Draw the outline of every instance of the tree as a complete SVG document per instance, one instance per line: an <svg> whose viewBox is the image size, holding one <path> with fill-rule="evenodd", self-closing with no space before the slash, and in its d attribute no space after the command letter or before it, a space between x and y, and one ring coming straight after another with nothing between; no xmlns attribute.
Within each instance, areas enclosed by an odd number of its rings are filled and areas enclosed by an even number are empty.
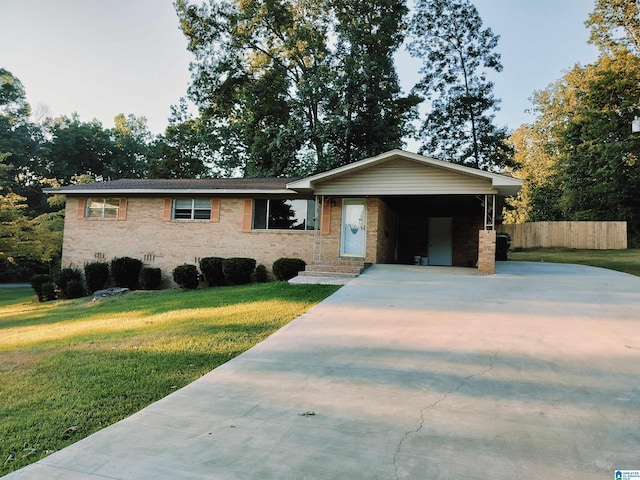
<svg viewBox="0 0 640 480"><path fill-rule="evenodd" d="M63 184L68 184L75 175L87 174L99 179L108 177L107 171L112 145L109 131L104 129L101 122L95 119L90 122L82 122L75 112L71 117L63 116L50 121L48 127L50 138L47 147L48 152L42 163L41 170L42 176L46 178L55 178L61 180Z"/></svg>
<svg viewBox="0 0 640 480"><path fill-rule="evenodd" d="M422 100L416 95L402 96L398 77L395 69L393 55L404 41L405 18L408 10L402 0L379 0L373 1L347 0L334 2L332 6L335 12L337 43L335 55L336 74L331 91L328 119L330 148L334 162L324 167L330 168L351 163L360 159L402 146L404 136L409 133L408 124L415 115L415 106Z"/></svg>
<svg viewBox="0 0 640 480"><path fill-rule="evenodd" d="M197 6L178 0L176 6L183 31L196 58L192 65L193 79L189 94L200 110L202 118L211 125L221 143L217 148L217 161L235 159L236 168L245 176L281 175L299 174L347 163L378 149L380 144L398 146L406 130L407 114L414 103L401 101L391 56L402 40L400 23L404 7L394 0L350 1L349 7L359 12L350 18L343 4L329 0L258 0L219 2L213 0L207 5Z"/></svg>
<svg viewBox="0 0 640 480"><path fill-rule="evenodd" d="M412 55L424 59L420 72L423 76L415 88L430 102L430 110L419 131L424 143L420 151L486 170L508 165L511 152L505 142L507 129L495 127L493 114L498 108L499 101L492 95L493 83L487 80L486 71L502 71L499 54L495 52L499 37L488 28L482 30L482 21L475 7L466 0L418 0L410 23L409 50Z"/></svg>
<svg viewBox="0 0 640 480"><path fill-rule="evenodd" d="M632 135L630 127L633 117L638 113L640 93L640 57L620 49L614 58L603 54L594 64L582 68L577 66L566 77L576 91L577 104L569 113L566 127L559 133L563 155L559 158L560 180L563 186L562 207L567 217L576 220L627 220L630 237L635 241L640 240L640 138Z"/></svg>
<svg viewBox="0 0 640 480"><path fill-rule="evenodd" d="M131 114L126 116L121 113L114 118L114 127L109 134L113 144L108 158L108 162L103 172L103 176L110 179L127 178L140 178L145 176L147 171L147 161L148 149L151 142L152 136L147 126L147 119L143 117L137 117Z"/></svg>
<svg viewBox="0 0 640 480"><path fill-rule="evenodd" d="M42 128L29 120L31 110L26 98L26 94L21 82L6 69L0 68L0 154L5 154L5 172L4 181L5 190L25 198L28 212L37 212L47 205L38 185L38 163L42 153L43 137Z"/></svg>
<svg viewBox="0 0 640 480"><path fill-rule="evenodd" d="M589 43L595 44L604 53L612 54L616 49L623 48L636 55L640 55L640 3L636 0L597 0L595 8L585 23L590 29Z"/></svg>
<svg viewBox="0 0 640 480"><path fill-rule="evenodd" d="M217 169L213 168L215 151L214 147L218 142L208 124L200 118L193 119L187 112L185 103L181 102L180 107L174 107L170 124L166 129L164 135L159 136L150 146L148 154L149 178L198 178L206 176L219 176L222 166ZM230 174L234 167L230 167Z"/></svg>

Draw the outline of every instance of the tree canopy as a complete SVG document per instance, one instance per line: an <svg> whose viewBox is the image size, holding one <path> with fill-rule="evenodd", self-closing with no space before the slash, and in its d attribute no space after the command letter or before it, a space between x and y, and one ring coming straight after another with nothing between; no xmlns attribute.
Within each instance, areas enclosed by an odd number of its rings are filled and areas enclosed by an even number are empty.
<svg viewBox="0 0 640 480"><path fill-rule="evenodd" d="M488 28L483 29L482 21L475 7L467 0L417 0L411 21L409 50L412 55L424 60L420 71L422 78L415 88L429 101L428 112L420 130L420 136L423 141L422 152L478 168L493 169L509 164L511 153L505 142L507 135L506 128L495 127L493 114L498 108L499 100L493 96L493 83L487 80L487 71L501 72L500 55L495 51L499 37Z"/></svg>
<svg viewBox="0 0 640 480"><path fill-rule="evenodd" d="M189 94L221 142L216 153L225 163L234 158L239 173L246 176L289 175L327 169L355 161L371 153L399 146L409 129L409 121L418 97L402 95L392 56L403 42L403 19L406 9L403 2L396 0L353 0L346 3L329 0L260 0L219 2L215 0L199 5L178 0L176 6L183 31L195 56L192 66L193 82Z"/></svg>
<svg viewBox="0 0 640 480"><path fill-rule="evenodd" d="M630 245L640 245L640 136L631 133L631 124L634 117L640 115L640 53L638 49L638 2L623 2L616 0L599 0L587 23L591 30L591 41L599 46L601 54L597 61L587 66L576 65L548 88L535 94L533 98L537 120L532 124L521 127L510 137L516 149L514 174L525 180L525 184L518 197L511 202L512 211L506 217L510 221L553 220L627 220Z"/></svg>

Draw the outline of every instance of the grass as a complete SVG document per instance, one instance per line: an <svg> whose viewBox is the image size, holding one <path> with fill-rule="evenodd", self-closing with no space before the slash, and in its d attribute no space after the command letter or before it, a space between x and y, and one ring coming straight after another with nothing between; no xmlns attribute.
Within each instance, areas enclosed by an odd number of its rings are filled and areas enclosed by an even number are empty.
<svg viewBox="0 0 640 480"><path fill-rule="evenodd" d="M123 297L95 302L86 299L59 301L40 304L32 303L33 291L25 288L0 289L0 476L22 467L124 418L192 381L251 347L335 291L339 287L316 285L290 285L284 282L190 291L133 292Z"/></svg>
<svg viewBox="0 0 640 480"><path fill-rule="evenodd" d="M525 261L581 264L605 268L640 276L640 249L612 250L588 250L566 249L556 249L546 248L544 249L535 249L513 252L509 252L509 259L516 261Z"/></svg>

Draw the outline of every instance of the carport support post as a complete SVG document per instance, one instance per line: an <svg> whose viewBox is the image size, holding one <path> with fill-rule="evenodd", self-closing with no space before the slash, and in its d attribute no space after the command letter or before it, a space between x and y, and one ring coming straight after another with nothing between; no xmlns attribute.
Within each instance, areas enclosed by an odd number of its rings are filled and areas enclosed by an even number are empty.
<svg viewBox="0 0 640 480"><path fill-rule="evenodd" d="M495 195L485 195L483 204L485 212L484 230L479 230L478 259L478 270L480 274L490 275L495 273L495 256L496 242L495 219Z"/></svg>
<svg viewBox="0 0 640 480"><path fill-rule="evenodd" d="M485 275L490 275L495 273L495 259L496 237L496 230L480 230L479 233L478 272Z"/></svg>

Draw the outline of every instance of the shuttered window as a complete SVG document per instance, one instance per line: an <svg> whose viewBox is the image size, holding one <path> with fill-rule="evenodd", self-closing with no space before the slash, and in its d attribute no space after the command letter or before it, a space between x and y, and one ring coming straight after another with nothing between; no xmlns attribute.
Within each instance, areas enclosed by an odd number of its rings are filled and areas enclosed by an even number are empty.
<svg viewBox="0 0 640 480"><path fill-rule="evenodd" d="M314 200L297 199L255 199L253 203L253 229L282 229L305 230L313 230L315 227L315 204Z"/></svg>
<svg viewBox="0 0 640 480"><path fill-rule="evenodd" d="M211 199L174 199L173 204L172 219L197 220L211 220Z"/></svg>
<svg viewBox="0 0 640 480"><path fill-rule="evenodd" d="M120 213L122 199L118 198L90 198L86 200L85 209L85 218L108 219L122 219L122 215Z"/></svg>

